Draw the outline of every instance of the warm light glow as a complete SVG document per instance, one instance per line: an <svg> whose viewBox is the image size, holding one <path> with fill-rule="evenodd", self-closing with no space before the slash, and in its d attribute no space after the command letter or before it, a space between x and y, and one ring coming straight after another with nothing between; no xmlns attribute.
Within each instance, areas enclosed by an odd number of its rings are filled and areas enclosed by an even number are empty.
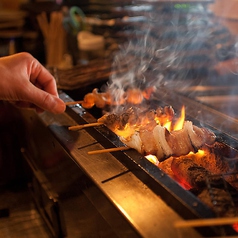
<svg viewBox="0 0 238 238"><path fill-rule="evenodd" d="M152 154L145 156L146 158L147 159L152 163L156 165L160 164L159 163L159 162L156 156L154 155L150 155Z"/></svg>
<svg viewBox="0 0 238 238"><path fill-rule="evenodd" d="M134 124L128 123L123 127L125 128L118 128L114 129L114 131L118 136L123 137L128 140L135 132L136 131L140 131L141 128L149 130L153 129L155 125L160 125L165 128L169 131L182 129L184 124L185 118L185 107L183 106L181 110L180 116L177 120L170 116L172 115L167 115L165 114L161 116L154 116L154 114L149 112L144 114L139 117L137 121L134 122Z"/></svg>
<svg viewBox="0 0 238 238"><path fill-rule="evenodd" d="M173 122L169 121L167 122L162 126L164 127L169 131L171 131L171 127L172 123Z"/></svg>
<svg viewBox="0 0 238 238"><path fill-rule="evenodd" d="M234 223L232 226L234 230L238 233L238 223Z"/></svg>
<svg viewBox="0 0 238 238"><path fill-rule="evenodd" d="M193 157L200 158L204 157L206 153L206 151L199 149L196 153L192 152L191 152L186 156L192 159Z"/></svg>
<svg viewBox="0 0 238 238"><path fill-rule="evenodd" d="M180 119L179 117L174 126L174 130L181 130L183 127L185 119L185 107L183 106L181 110L181 112Z"/></svg>
<svg viewBox="0 0 238 238"><path fill-rule="evenodd" d="M123 130L116 129L114 132L119 136L123 136L124 138L128 138L132 135L134 134L135 130L136 129L132 126L128 124L126 124L124 128L123 129Z"/></svg>
<svg viewBox="0 0 238 238"><path fill-rule="evenodd" d="M205 155L205 151L203 150L197 150L199 151L195 154L198 155L201 157L203 157Z"/></svg>

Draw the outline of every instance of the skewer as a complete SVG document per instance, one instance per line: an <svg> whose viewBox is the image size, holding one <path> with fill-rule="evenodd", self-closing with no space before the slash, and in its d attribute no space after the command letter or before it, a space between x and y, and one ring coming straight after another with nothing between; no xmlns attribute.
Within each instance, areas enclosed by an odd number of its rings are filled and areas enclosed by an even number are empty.
<svg viewBox="0 0 238 238"><path fill-rule="evenodd" d="M81 100L79 101L77 101L65 102L65 105L70 105L81 104L85 101Z"/></svg>
<svg viewBox="0 0 238 238"><path fill-rule="evenodd" d="M124 146L125 147L120 147L105 149L97 150L93 151L89 151L88 153L89 155L98 154L104 153L111 152L121 151L130 149L132 148L128 147Z"/></svg>
<svg viewBox="0 0 238 238"><path fill-rule="evenodd" d="M68 127L68 129L74 131L75 130L79 130L84 128L98 126L104 124L100 122L94 122L96 123L91 123L80 125L72 126Z"/></svg>
<svg viewBox="0 0 238 238"><path fill-rule="evenodd" d="M238 217L229 217L225 218L220 218L202 219L193 220L183 221L178 221L174 223L174 225L176 228L189 227L193 227L210 226L228 225L231 224L238 223Z"/></svg>

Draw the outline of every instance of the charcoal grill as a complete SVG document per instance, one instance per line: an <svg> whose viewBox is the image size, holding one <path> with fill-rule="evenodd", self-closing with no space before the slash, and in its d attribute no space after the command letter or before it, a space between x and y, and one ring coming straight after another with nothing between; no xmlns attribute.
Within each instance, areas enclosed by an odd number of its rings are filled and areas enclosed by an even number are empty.
<svg viewBox="0 0 238 238"><path fill-rule="evenodd" d="M79 105L67 107L66 112L60 115L55 115L45 112L37 116L34 112L21 110L20 113L23 119L26 137L22 142L22 154L30 167L33 175L33 181L31 185L31 191L38 207L55 237L64 237L79 229L77 222L80 216L80 209L75 201L81 190L89 201L90 205L96 208L96 212L105 225L107 233L101 236L110 238L112 234L119 237L158 237L159 233L163 232L162 237L174 237L178 235L177 230L172 227L175 222L181 220L216 218L216 212L201 202L197 196L183 188L176 182L134 149L96 155L88 155L87 151L124 146L118 137L104 125L92 128L87 128L77 131L69 131L67 127L75 125L95 122L97 118ZM197 124L202 122L204 127L212 129L221 141L229 146L231 152L236 155L238 143L236 139L237 129L237 124L236 120L182 95L171 91L161 90L159 97L152 99L163 104L173 105L176 100L175 111L185 104L187 117ZM236 235L235 231L230 225L220 227L203 227L192 229L188 228L184 230L186 236L213 236ZM73 209L79 211L72 222L72 215L67 206L71 200ZM64 92L60 92L60 97L65 101L73 100ZM219 127L224 119L228 122L225 127Z"/></svg>

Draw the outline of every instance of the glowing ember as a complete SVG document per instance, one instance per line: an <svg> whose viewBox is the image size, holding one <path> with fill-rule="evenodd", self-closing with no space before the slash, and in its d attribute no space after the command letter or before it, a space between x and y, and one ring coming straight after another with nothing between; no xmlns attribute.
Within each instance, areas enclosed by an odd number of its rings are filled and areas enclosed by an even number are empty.
<svg viewBox="0 0 238 238"><path fill-rule="evenodd" d="M135 131L135 127L133 126L131 126L127 123L123 129L124 130L115 129L114 132L119 136L124 136L122 137L127 138L131 136Z"/></svg>
<svg viewBox="0 0 238 238"><path fill-rule="evenodd" d="M232 226L235 231L238 232L238 223L234 223Z"/></svg>
<svg viewBox="0 0 238 238"><path fill-rule="evenodd" d="M156 165L160 164L159 163L159 162L156 156L154 155L150 155L152 154L145 156L147 160L148 160L152 163Z"/></svg>
<svg viewBox="0 0 238 238"><path fill-rule="evenodd" d="M198 150L195 154L194 152L190 152L188 155L188 157L192 157L191 158L194 156L198 157L196 158L201 158L205 156L205 151L200 149L201 150Z"/></svg>
<svg viewBox="0 0 238 238"><path fill-rule="evenodd" d="M169 121L167 122L162 126L164 127L169 131L171 131L172 123L173 122Z"/></svg>

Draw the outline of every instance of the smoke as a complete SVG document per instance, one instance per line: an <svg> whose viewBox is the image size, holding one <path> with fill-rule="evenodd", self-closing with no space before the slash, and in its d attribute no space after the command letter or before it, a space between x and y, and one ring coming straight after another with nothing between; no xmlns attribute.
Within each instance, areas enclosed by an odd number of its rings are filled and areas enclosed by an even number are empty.
<svg viewBox="0 0 238 238"><path fill-rule="evenodd" d="M115 54L113 66L113 73L108 83L108 90L119 100L129 88L138 88L142 90L153 85L158 88L162 85L174 90L178 90L184 94L189 86L210 85L224 83L224 78L219 75L218 69L220 64L236 57L238 46L235 39L229 31L209 10L207 4L197 3L176 4L172 1L165 4L154 5L153 10L144 11L144 22L136 22L134 28L127 29L128 41L121 45L119 51ZM233 66L234 71L229 70L234 76L237 72ZM190 97L195 92L189 91Z"/></svg>

